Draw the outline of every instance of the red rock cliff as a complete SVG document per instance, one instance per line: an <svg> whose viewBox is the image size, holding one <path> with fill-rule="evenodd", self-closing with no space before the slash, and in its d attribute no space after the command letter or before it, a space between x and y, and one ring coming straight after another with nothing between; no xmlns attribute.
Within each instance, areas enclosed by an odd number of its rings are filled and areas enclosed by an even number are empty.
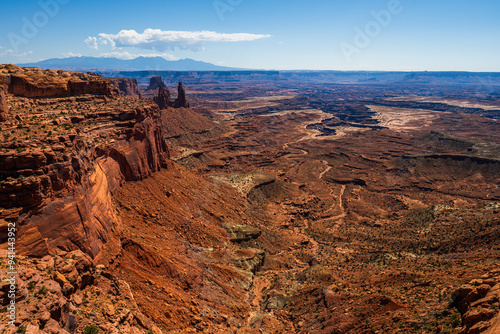
<svg viewBox="0 0 500 334"><path fill-rule="evenodd" d="M0 122L7 120L8 114L8 105L7 107L5 92L7 88L5 80L5 78L0 76Z"/></svg>
<svg viewBox="0 0 500 334"><path fill-rule="evenodd" d="M158 110L155 106L143 106L132 110L111 112L74 117L73 120L81 125L87 122L91 125L97 121L104 125L93 127L88 133L76 133L59 139L60 144L55 144L48 148L22 152L12 151L0 154L0 177L4 180L0 185L0 200L3 208L0 212L0 221L18 223L17 240L17 248L20 254L41 256L61 250L68 251L80 249L94 257L98 255L106 243L111 242L112 235L119 235L121 223L111 201L111 196L125 180L141 180L160 170L165 164L169 156L160 125ZM98 142L105 134L107 139L105 143Z"/></svg>
<svg viewBox="0 0 500 334"><path fill-rule="evenodd" d="M116 86L119 90L122 96L126 96L136 98L141 98L141 94L138 86L137 79L121 78L113 78L111 79L110 79L112 84Z"/></svg>
<svg viewBox="0 0 500 334"><path fill-rule="evenodd" d="M8 84L8 92L16 96L29 97L44 97L67 96L87 94L104 95L109 97L116 96L119 90L111 82L111 80L92 73L87 74L64 71L44 70L33 68L23 68L13 65L0 65L0 73L5 76Z"/></svg>

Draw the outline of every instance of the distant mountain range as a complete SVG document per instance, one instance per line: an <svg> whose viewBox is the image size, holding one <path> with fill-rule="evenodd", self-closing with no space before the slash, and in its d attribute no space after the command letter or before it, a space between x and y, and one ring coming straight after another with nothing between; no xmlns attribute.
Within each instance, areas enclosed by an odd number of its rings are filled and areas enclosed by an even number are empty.
<svg viewBox="0 0 500 334"><path fill-rule="evenodd" d="M92 57L70 57L61 59L55 58L33 63L16 64L22 67L37 67L47 69L61 69L84 72L90 71L99 73L108 77L137 78L140 84L148 85L150 76L157 75L161 76L168 82L175 82L181 80L186 83L212 82L238 82L253 81L271 82L278 84L283 81L311 82L316 83L377 85L395 84L402 85L473 85L484 89L497 91L500 84L500 73L462 72L444 72L424 71L414 72L382 71L269 71L234 68L220 66L187 58L175 61L167 60L161 57L140 57L129 60L125 60L114 58Z"/></svg>
<svg viewBox="0 0 500 334"><path fill-rule="evenodd" d="M47 69L60 69L76 71L94 71L98 72L107 71L136 71L140 70L171 71L219 71L242 70L240 69L220 66L205 62L193 60L188 58L174 61L167 60L161 57L140 57L129 60L125 60L114 58L88 57L71 57L67 58L54 58L32 63L16 64L22 67L37 67Z"/></svg>

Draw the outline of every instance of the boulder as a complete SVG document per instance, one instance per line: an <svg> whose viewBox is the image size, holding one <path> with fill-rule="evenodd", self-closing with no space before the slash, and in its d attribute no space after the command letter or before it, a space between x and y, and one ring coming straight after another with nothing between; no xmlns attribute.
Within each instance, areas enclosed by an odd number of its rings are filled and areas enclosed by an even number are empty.
<svg viewBox="0 0 500 334"><path fill-rule="evenodd" d="M465 334L488 333L497 333L500 329L500 315L498 311L498 302L500 299L500 278L493 277L495 273L491 272L480 279L476 279L471 281L467 284L461 286L454 294L452 298L454 306L458 308L462 315L463 330L459 333Z"/></svg>
<svg viewBox="0 0 500 334"><path fill-rule="evenodd" d="M59 323L55 320L54 319L50 319L46 324L44 328L45 333L59 334L63 334L70 333L60 327Z"/></svg>
<svg viewBox="0 0 500 334"><path fill-rule="evenodd" d="M466 312L463 317L462 321L466 327L471 328L477 323L487 321L494 317L497 313L496 310L479 307L481 308L472 309Z"/></svg>

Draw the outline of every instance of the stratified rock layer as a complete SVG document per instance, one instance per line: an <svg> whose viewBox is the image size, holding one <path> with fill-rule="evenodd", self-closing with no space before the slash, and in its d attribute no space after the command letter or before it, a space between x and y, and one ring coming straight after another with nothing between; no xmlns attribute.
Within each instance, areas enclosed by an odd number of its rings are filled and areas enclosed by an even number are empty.
<svg viewBox="0 0 500 334"><path fill-rule="evenodd" d="M111 83L116 86L119 90L122 96L125 96L135 98L141 98L141 93L138 86L137 79L121 78L111 78Z"/></svg>
<svg viewBox="0 0 500 334"><path fill-rule="evenodd" d="M88 94L102 95L110 97L118 95L118 89L112 84L110 79L102 77L94 73L87 74L74 72L49 70L44 70L32 68L27 68L23 69L14 65L0 65L0 72L5 76L8 83L8 92L12 95L32 98L79 95Z"/></svg>
<svg viewBox="0 0 500 334"><path fill-rule="evenodd" d="M97 256L105 244L110 242L113 229L119 232L120 220L116 215L110 198L123 182L141 180L160 170L170 155L165 142L158 108L147 101L128 102L120 99L108 99L104 96L82 95L93 91L94 87L101 87L104 93L113 91L113 86L104 78L66 72L49 72L33 69L25 70L9 66L10 78L9 90L22 95L56 95L63 92L57 84L63 82L71 75L90 79L81 81L80 85L68 80L69 91L78 95L67 98L47 98L36 100L14 97L17 126L11 129L2 144L3 149L0 155L0 196L1 204L0 221L18 224L17 250L19 254L42 256L60 250L70 251L80 249L93 257ZM31 75L45 75L48 82L34 86L28 83L41 79ZM9 142L29 130L31 134L30 140ZM29 89L22 91L12 78L22 78ZM35 107L39 113L36 123L26 124ZM54 113L62 104L72 112L70 117L65 111ZM88 112L90 108L100 108L100 112ZM82 113L82 101L87 111ZM5 242L4 235L0 235L1 242Z"/></svg>

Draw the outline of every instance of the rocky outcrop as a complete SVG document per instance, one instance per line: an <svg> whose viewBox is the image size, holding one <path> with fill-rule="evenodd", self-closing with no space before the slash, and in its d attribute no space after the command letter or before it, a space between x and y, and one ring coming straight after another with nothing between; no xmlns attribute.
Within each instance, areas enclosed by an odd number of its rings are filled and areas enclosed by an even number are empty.
<svg viewBox="0 0 500 334"><path fill-rule="evenodd" d="M150 84L146 90L145 95L148 96L152 96L154 100L158 105L160 109L167 109L167 107L182 108L189 108L189 103L186 98L186 94L183 86L181 81L178 84L177 90L178 92L176 101L171 101L170 96L170 92L163 81L161 77L155 76L150 79Z"/></svg>
<svg viewBox="0 0 500 334"><path fill-rule="evenodd" d="M484 333L491 334L498 333L500 329L500 316L499 312L500 292L500 270L496 269L487 274L483 275L481 279L475 279L466 284L461 286L453 295L453 304L458 308L462 315L462 326L461 334L471 334Z"/></svg>
<svg viewBox="0 0 500 334"><path fill-rule="evenodd" d="M117 91L116 87L112 86L109 81L105 79L87 80L73 80L66 82L61 82L57 81L51 82L34 82L28 78L16 75L10 76L9 93L18 96L33 98L60 96L66 96L88 94L104 95L110 97L116 95Z"/></svg>
<svg viewBox="0 0 500 334"><path fill-rule="evenodd" d="M165 87L158 87L158 94L152 99L156 102L160 109L167 109L168 107L179 108L189 108L189 102L187 101L185 91L183 87L182 82L179 82L178 87L178 95L177 99L173 102L171 102L170 95L170 91Z"/></svg>
<svg viewBox="0 0 500 334"><path fill-rule="evenodd" d="M58 96L68 95L68 82L59 81L47 82L35 82L32 78L28 78L24 76L18 75L10 75L9 80L9 93L17 96L28 97L35 97Z"/></svg>
<svg viewBox="0 0 500 334"><path fill-rule="evenodd" d="M245 270L255 274L262 265L263 265L265 257L265 252L259 249L248 248L248 249L237 252L238 256L234 261L238 264L238 266Z"/></svg>
<svg viewBox="0 0 500 334"><path fill-rule="evenodd" d="M62 252L53 256L47 256L40 259L32 259L21 257L22 264L18 268L19 274L15 282L16 290L16 316L12 332L3 327L4 333L22 332L16 329L23 325L27 333L76 333L89 332L89 328L95 327L107 332L119 328L130 333L144 333L148 331L158 334L162 331L147 317L139 311L129 285L125 282L114 277L101 265L96 266L88 256L80 251ZM8 293L10 286L6 272L2 271L0 275L0 299L3 306L11 305ZM0 312L0 319L3 324L7 324L11 319L8 312ZM7 260L4 251L0 250L2 266ZM87 310L98 311L90 314Z"/></svg>
<svg viewBox="0 0 500 334"><path fill-rule="evenodd" d="M178 87L178 96L173 105L175 109L176 108L189 108L189 102L187 101L185 91L183 87L182 82L179 82Z"/></svg>
<svg viewBox="0 0 500 334"><path fill-rule="evenodd" d="M156 90L159 88L166 88L166 86L164 82L163 81L161 76L154 76L150 78L150 83L146 90L148 91L151 90Z"/></svg>
<svg viewBox="0 0 500 334"><path fill-rule="evenodd" d="M99 80L73 80L68 82L68 91L65 95L80 95L89 94L104 95L108 97L118 96L118 89L107 79L101 79Z"/></svg>
<svg viewBox="0 0 500 334"><path fill-rule="evenodd" d="M170 99L170 92L167 88L159 87L158 90L158 95L154 97L154 100L160 109L166 109L171 106L173 105Z"/></svg>
<svg viewBox="0 0 500 334"><path fill-rule="evenodd" d="M116 86L119 90L122 96L125 96L135 98L141 98L141 94L138 86L137 79L121 78L111 78L111 83Z"/></svg>
<svg viewBox="0 0 500 334"><path fill-rule="evenodd" d="M246 225L223 225L223 228L227 231L230 241L238 243L258 238L261 234L260 230L254 227Z"/></svg>
<svg viewBox="0 0 500 334"><path fill-rule="evenodd" d="M5 93L6 89L6 83L4 78L0 76L0 122L6 121L8 117L8 107L7 105Z"/></svg>
<svg viewBox="0 0 500 334"><path fill-rule="evenodd" d="M91 73L87 74L64 71L44 70L32 68L21 68L14 65L0 65L0 72L5 78L8 85L8 92L16 96L34 98L79 95L85 94L104 95L109 97L118 96L118 89L111 83L110 79L99 76Z"/></svg>
<svg viewBox="0 0 500 334"><path fill-rule="evenodd" d="M111 159L113 163L118 163L120 168L120 175L127 181L134 181L141 180L150 176L164 166L169 156L167 147L163 138L163 134L158 115L154 117L147 117L142 121L135 124L132 130L128 133L126 137L100 152L104 153L107 160Z"/></svg>

